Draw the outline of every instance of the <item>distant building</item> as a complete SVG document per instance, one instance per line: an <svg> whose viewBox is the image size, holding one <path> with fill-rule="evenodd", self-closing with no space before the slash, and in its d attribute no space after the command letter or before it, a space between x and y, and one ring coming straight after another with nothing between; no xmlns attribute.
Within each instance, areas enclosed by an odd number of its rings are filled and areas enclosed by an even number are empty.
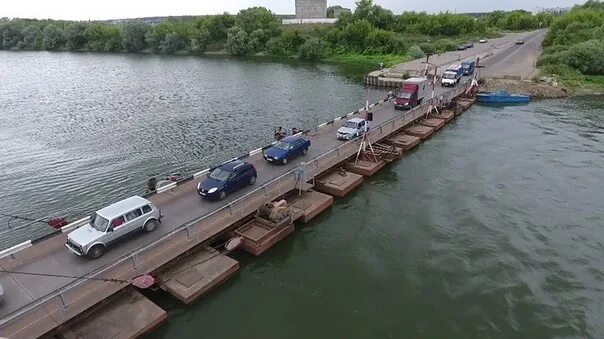
<svg viewBox="0 0 604 339"><path fill-rule="evenodd" d="M328 8L327 9L327 17L330 18L339 18L341 15L346 14L352 14L352 13L351 9L340 7L342 6L332 6Z"/></svg>
<svg viewBox="0 0 604 339"><path fill-rule="evenodd" d="M327 0L295 0L296 19L325 19L327 12Z"/></svg>

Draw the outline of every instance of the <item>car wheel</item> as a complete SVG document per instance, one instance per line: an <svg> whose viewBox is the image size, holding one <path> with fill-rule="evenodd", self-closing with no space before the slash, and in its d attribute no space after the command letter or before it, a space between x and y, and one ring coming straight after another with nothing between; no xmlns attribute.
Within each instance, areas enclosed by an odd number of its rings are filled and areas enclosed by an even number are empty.
<svg viewBox="0 0 604 339"><path fill-rule="evenodd" d="M224 200L226 197L226 193L225 191L221 191L218 196L219 198L219 200Z"/></svg>
<svg viewBox="0 0 604 339"><path fill-rule="evenodd" d="M150 220L145 224L144 229L147 232L152 232L156 229L158 225L156 220Z"/></svg>
<svg viewBox="0 0 604 339"><path fill-rule="evenodd" d="M286 165L288 161L287 158L285 158L282 160L282 164L285 165Z"/></svg>
<svg viewBox="0 0 604 339"><path fill-rule="evenodd" d="M308 153L308 149L304 149L302 152L303 155L306 155Z"/></svg>
<svg viewBox="0 0 604 339"><path fill-rule="evenodd" d="M253 177L250 177L249 181L249 185L254 185L256 182L257 177L255 176L251 176Z"/></svg>
<svg viewBox="0 0 604 339"><path fill-rule="evenodd" d="M105 252L105 248L104 246L99 244L94 246L88 251L87 256L94 259L101 257L104 253Z"/></svg>

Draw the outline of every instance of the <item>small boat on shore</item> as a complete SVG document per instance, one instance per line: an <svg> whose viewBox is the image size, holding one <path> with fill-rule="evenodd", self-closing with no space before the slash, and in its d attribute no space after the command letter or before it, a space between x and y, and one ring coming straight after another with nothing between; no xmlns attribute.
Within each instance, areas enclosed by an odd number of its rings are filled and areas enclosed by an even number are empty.
<svg viewBox="0 0 604 339"><path fill-rule="evenodd" d="M493 92L485 93L477 93L477 101L481 103L507 104L526 103L530 102L531 98L529 95L517 94L511 94L503 90Z"/></svg>

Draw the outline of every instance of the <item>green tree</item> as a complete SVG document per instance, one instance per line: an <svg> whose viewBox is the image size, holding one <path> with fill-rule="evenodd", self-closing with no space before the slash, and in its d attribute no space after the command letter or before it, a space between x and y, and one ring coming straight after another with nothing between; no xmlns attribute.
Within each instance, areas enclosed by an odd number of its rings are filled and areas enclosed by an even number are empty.
<svg viewBox="0 0 604 339"><path fill-rule="evenodd" d="M145 35L149 30L149 26L141 22L133 21L135 22L129 22L122 26L120 32L122 40L122 45L125 50L129 52L138 52L144 50L147 46L145 39Z"/></svg>
<svg viewBox="0 0 604 339"><path fill-rule="evenodd" d="M280 23L276 16L269 10L263 7L253 7L241 11L238 13L235 24L249 34L259 29L265 30L270 36L276 36L279 31Z"/></svg>
<svg viewBox="0 0 604 339"><path fill-rule="evenodd" d="M352 51L359 52L363 52L365 49L365 43L367 38L373 29L374 29L368 21L363 19L348 24L342 32L342 37L343 41L348 48Z"/></svg>
<svg viewBox="0 0 604 339"><path fill-rule="evenodd" d="M159 48L160 52L166 54L171 54L181 50L186 46L186 44L182 37L177 32L173 32L165 35L164 39L161 42Z"/></svg>
<svg viewBox="0 0 604 339"><path fill-rule="evenodd" d="M36 25L28 25L23 31L23 42L25 48L38 49L42 47L42 41L43 37L42 30Z"/></svg>
<svg viewBox="0 0 604 339"><path fill-rule="evenodd" d="M83 48L86 44L87 40L85 32L86 28L87 28L85 24L78 22L74 22L67 25L65 29L66 48L71 49L79 49Z"/></svg>
<svg viewBox="0 0 604 339"><path fill-rule="evenodd" d="M236 18L233 16L226 13L225 14L216 16L211 16L206 20L202 22L203 27L207 29L210 35L211 41L222 41L226 40L229 29L235 25Z"/></svg>
<svg viewBox="0 0 604 339"><path fill-rule="evenodd" d="M65 41L64 32L61 28L54 24L49 24L44 28L43 32L43 36L42 47L47 50L51 50L59 48L63 45Z"/></svg>
<svg viewBox="0 0 604 339"><path fill-rule="evenodd" d="M418 45L414 45L410 47L407 53L409 57L413 59L417 59L424 58L426 54L424 52Z"/></svg>
<svg viewBox="0 0 604 339"><path fill-rule="evenodd" d="M84 32L87 41L87 45L90 50L95 51L115 52L122 49L122 42L120 34L120 28L117 26L98 23L95 23L88 25Z"/></svg>
<svg viewBox="0 0 604 339"><path fill-rule="evenodd" d="M301 47L300 45L299 53L299 57L304 60L315 61L319 60L323 58L325 54L326 44L321 39L317 38L311 38L305 42Z"/></svg>
<svg viewBox="0 0 604 339"><path fill-rule="evenodd" d="M230 54L238 56L242 56L250 54L252 51L252 47L250 44L250 39L248 33L244 30L237 26L233 26L235 27L230 28L227 35L227 40L225 44L225 48Z"/></svg>
<svg viewBox="0 0 604 339"><path fill-rule="evenodd" d="M273 37L268 40L266 44L267 51L270 55L274 55L279 56L286 55L287 53L283 40L280 36L278 37Z"/></svg>
<svg viewBox="0 0 604 339"><path fill-rule="evenodd" d="M204 53L206 51L211 38L211 35L209 31L203 27L202 27L191 40L191 52L198 54Z"/></svg>

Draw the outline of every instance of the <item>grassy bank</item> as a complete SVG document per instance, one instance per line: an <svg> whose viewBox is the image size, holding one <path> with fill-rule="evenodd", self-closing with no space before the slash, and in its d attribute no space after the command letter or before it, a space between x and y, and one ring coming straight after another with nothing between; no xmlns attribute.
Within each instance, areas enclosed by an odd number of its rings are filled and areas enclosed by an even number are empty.
<svg viewBox="0 0 604 339"><path fill-rule="evenodd" d="M583 5L574 7L570 12L555 19L552 23L544 43L544 49L538 63L542 75L551 77L571 88L593 88L599 90L604 90L604 1L591 0Z"/></svg>

